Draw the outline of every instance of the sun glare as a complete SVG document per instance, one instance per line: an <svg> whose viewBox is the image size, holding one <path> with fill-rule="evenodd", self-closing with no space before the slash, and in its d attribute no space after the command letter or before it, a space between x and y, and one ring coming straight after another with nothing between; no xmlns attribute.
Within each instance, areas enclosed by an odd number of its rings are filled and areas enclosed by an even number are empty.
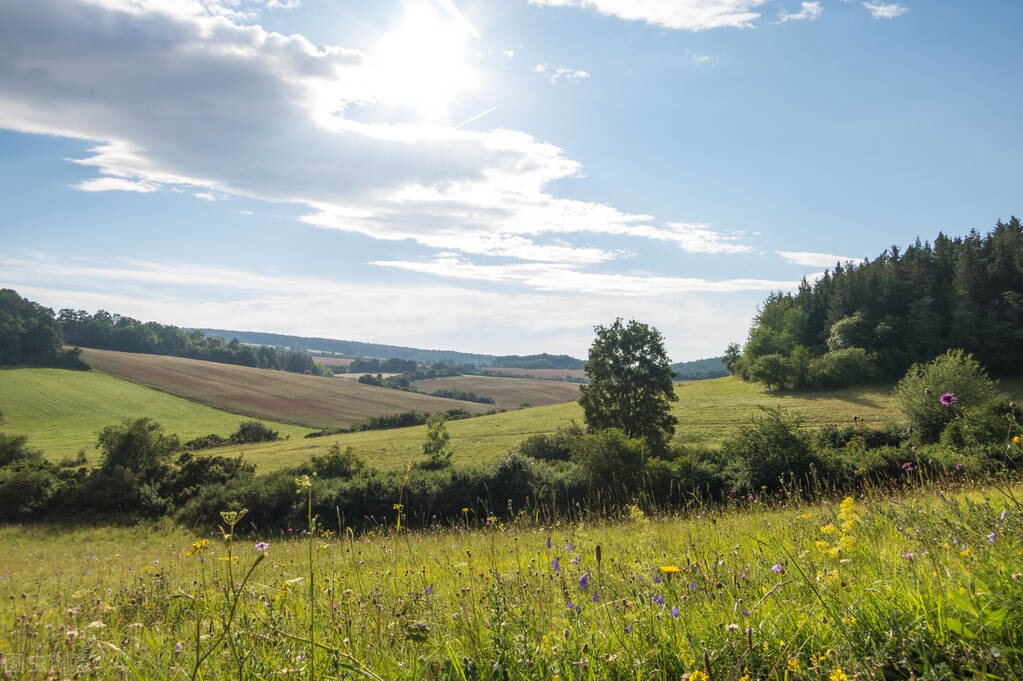
<svg viewBox="0 0 1023 681"><path fill-rule="evenodd" d="M402 24L381 38L370 55L375 68L375 88L379 104L413 111L417 119L446 124L450 107L460 94L472 87L472 70L469 65L469 40L471 36L465 25L439 9L431 2L406 2Z"/></svg>

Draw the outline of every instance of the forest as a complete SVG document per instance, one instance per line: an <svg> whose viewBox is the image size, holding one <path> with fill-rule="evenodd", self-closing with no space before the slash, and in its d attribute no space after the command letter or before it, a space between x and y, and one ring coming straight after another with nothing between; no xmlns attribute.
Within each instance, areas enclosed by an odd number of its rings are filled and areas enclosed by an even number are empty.
<svg viewBox="0 0 1023 681"><path fill-rule="evenodd" d="M956 347L969 353L997 376L1013 375L1020 371L1019 350L1023 343L1023 224L1014 216L1008 222L999 221L986 236L975 230L963 237L951 238L939 232L932 243L918 241L903 250L893 245L874 260L837 265L813 283L804 280L794 293L772 293L759 308L744 346L730 344L724 361L732 372L750 381L761 381L773 389L837 387L872 381L897 380L913 363L926 362L947 349Z"/></svg>

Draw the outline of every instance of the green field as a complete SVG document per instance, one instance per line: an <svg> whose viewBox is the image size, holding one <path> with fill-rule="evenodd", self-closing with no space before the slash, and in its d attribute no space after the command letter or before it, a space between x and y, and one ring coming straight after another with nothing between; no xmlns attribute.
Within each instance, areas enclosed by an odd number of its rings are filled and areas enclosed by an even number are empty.
<svg viewBox="0 0 1023 681"><path fill-rule="evenodd" d="M215 432L225 437L236 430L245 417L174 396L94 371L20 368L0 370L0 432L28 435L30 447L43 450L50 459L64 458L85 449L90 461L95 461L97 435L105 426L148 415L162 424L167 433L176 433L184 440ZM282 423L267 421L283 437L300 438L311 429Z"/></svg>
<svg viewBox="0 0 1023 681"><path fill-rule="evenodd" d="M1019 485L975 490L928 484L905 494L873 489L854 499L788 504L782 509L755 499L740 508L706 508L687 516L661 517L634 507L619 518L594 521L583 516L539 523L527 516L487 520L470 516L455 526L413 533L392 531L356 537L328 523L307 537L192 535L168 525L126 528L0 527L0 583L6 596L0 606L0 675L16 678L92 678L115 679L213 678L478 679L713 681L865 681L1023 678L1023 582L1018 571L1023 539Z"/></svg>
<svg viewBox="0 0 1023 681"><path fill-rule="evenodd" d="M31 445L44 450L49 458L61 458L83 450L94 452L97 433L105 426L148 415L163 425L166 431L187 439L209 433L230 434L244 417L233 413L247 383L240 383L225 402L218 402L219 392L199 390L199 403L95 371L81 372L52 369L9 369L0 371L0 432L29 435ZM780 394L767 392L762 385L727 377L676 384L679 399L672 408L679 421L675 441L690 447L717 448L736 428L758 417L761 407L781 406L805 417L807 428L830 424L875 427L897 422L898 414L888 385L861 386L839 390ZM332 443L351 448L366 462L377 469L398 469L421 456L426 427L358 432L308 439L302 437L312 429L292 425L298 408L295 385L327 386L336 412L369 409L382 413L398 413L405 403L378 402L367 407L362 390L346 394L352 382L255 370L233 371L244 367L228 367L227 377L267 377L256 396L269 424L286 438L280 442L222 448L217 454L242 454L264 472L290 466L324 452ZM456 465L486 465L504 456L530 435L552 433L560 428L583 423L582 409L573 401L448 422ZM359 385L382 398L424 397L445 406L471 404ZM210 364L169 357L195 377ZM142 374L150 367L168 367L124 353L110 353L142 359L133 370ZM1001 388L1017 399L1023 392L1019 380L1004 383ZM310 392L321 407L324 393Z"/></svg>

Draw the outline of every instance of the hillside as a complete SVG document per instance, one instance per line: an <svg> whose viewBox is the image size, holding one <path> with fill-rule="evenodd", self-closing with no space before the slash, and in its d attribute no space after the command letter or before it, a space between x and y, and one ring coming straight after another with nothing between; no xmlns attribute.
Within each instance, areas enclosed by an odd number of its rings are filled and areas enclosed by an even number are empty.
<svg viewBox="0 0 1023 681"><path fill-rule="evenodd" d="M579 396L579 384L561 381L543 380L536 378L523 378L465 375L421 380L413 383L417 390L429 394L439 391L471 392L480 397L489 397L494 399L496 407L503 409L517 409L524 405L539 406L575 401Z"/></svg>
<svg viewBox="0 0 1023 681"><path fill-rule="evenodd" d="M48 458L55 460L74 455L82 449L94 463L98 433L106 426L145 416L151 417L163 425L166 432L175 433L185 440L211 433L227 436L237 429L243 416L214 408L96 371L73 371L60 369L18 368L0 370L0 432L15 435L28 435L30 447L44 451ZM267 424L282 436L301 439L310 429L268 420Z"/></svg>
<svg viewBox="0 0 1023 681"><path fill-rule="evenodd" d="M483 413L492 409L492 405L484 405L365 385L356 382L325 377L310 376L172 357L94 350L85 350L83 356L95 369L181 397L242 414L320 428L355 425L372 417L414 410L422 412L442 412L459 407L473 413Z"/></svg>

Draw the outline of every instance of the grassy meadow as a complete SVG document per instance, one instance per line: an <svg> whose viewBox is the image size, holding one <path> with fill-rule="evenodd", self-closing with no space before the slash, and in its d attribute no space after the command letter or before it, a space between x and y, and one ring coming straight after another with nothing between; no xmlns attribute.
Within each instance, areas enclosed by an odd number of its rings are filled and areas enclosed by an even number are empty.
<svg viewBox="0 0 1023 681"><path fill-rule="evenodd" d="M0 431L14 435L27 434L31 447L42 450L51 459L57 460L85 451L90 460L95 462L97 434L106 426L149 415L160 422L167 433L176 433L184 440L211 433L227 435L236 430L245 417L161 392L99 372L55 369L18 368L0 370ZM268 422L282 437L301 438L312 429L277 422Z"/></svg>
<svg viewBox="0 0 1023 681"><path fill-rule="evenodd" d="M1023 679L1023 523L1018 486L967 487L925 483L902 496L875 489L855 498L770 505L754 497L733 508L699 509L687 516L663 517L634 508L618 519L565 518L547 525L530 518L466 518L456 526L357 537L325 520L309 532L267 537L244 535L245 519L224 518L223 533L201 538L169 526L118 528L1 527L0 673L10 678L194 679L198 678L529 679L638 679L706 681L896 679ZM298 480L299 492L316 496L316 484Z"/></svg>

